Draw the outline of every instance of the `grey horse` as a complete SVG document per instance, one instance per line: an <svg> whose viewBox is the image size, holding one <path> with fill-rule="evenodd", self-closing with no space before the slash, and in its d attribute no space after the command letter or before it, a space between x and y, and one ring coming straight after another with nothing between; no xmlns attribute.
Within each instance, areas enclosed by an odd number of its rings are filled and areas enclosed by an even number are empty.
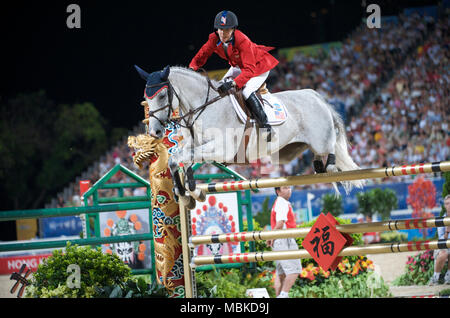
<svg viewBox="0 0 450 318"><path fill-rule="evenodd" d="M314 168L317 173L343 171L360 169L348 154L348 144L342 119L332 106L318 93L311 89L291 90L271 94L286 106L288 117L282 124L273 127L275 135L271 142L267 142L252 121L245 123L241 121L232 106L231 95L220 96L215 89L219 83L189 69L182 67L166 67L162 70L150 74L135 66L141 77L146 81L145 98L149 106L149 133L156 138L163 138L165 126L171 121L172 110L179 109L181 116L180 122L183 144L179 150L170 157L169 165L173 176L177 174L180 163L187 167L195 163L208 162L218 162L228 164L244 164L259 158L270 156L273 164L286 164L309 148L314 154ZM355 186L361 188L364 181L341 182L347 194ZM196 187L192 179L188 185L190 191ZM337 184L333 184L338 195ZM193 175L187 174L191 179Z"/></svg>

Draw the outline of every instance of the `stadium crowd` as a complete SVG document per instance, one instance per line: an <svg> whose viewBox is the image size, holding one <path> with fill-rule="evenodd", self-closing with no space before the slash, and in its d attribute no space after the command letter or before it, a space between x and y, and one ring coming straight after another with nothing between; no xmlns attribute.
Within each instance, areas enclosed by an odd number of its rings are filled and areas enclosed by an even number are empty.
<svg viewBox="0 0 450 318"><path fill-rule="evenodd" d="M362 167L398 165L407 162L434 162L448 159L450 154L449 149L450 143L448 122L450 121L450 115L446 110L449 100L450 71L448 67L449 53L449 47L448 20L438 22L435 29L424 44L418 47L414 54L410 55L385 88L378 94L376 99L365 107L359 116L352 117L348 129L351 141L354 146L351 153L352 158Z"/></svg>
<svg viewBox="0 0 450 318"><path fill-rule="evenodd" d="M431 17L413 14L409 16L400 15L396 18L383 22L382 28L369 29L364 23L344 40L341 46L328 51L320 49L317 55L298 53L289 62L284 56L278 56L280 63L272 72L269 79L271 92L294 89L311 88L317 90L333 105L343 105L343 115L347 121L347 135L351 144L350 155L357 164L364 168L397 165L407 162L416 162L448 160L450 141L448 123L450 119L446 107L449 102L449 75L448 62L449 54L448 15L436 21ZM236 165L229 167L246 177L276 177L281 175L314 174L311 151L307 151L287 165L273 166L268 159L263 159L246 166ZM139 170L132 162L132 150L123 141L101 160L87 177L93 184L116 164L120 163L148 180L148 169ZM58 206L79 205L78 184L73 186L73 198L65 201L58 198ZM215 173L219 169L211 165L204 165L198 173ZM123 174L117 174L113 182L121 182L128 178ZM114 195L113 190L105 190L102 196ZM324 188L332 185L321 184L309 188ZM139 193L125 193L125 195L139 195ZM399 178L388 182L403 181Z"/></svg>

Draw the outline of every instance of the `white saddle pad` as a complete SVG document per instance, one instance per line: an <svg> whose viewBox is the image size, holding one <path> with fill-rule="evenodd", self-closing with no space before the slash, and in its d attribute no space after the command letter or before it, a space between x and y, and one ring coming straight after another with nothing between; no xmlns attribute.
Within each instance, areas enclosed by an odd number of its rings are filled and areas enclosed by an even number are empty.
<svg viewBox="0 0 450 318"><path fill-rule="evenodd" d="M283 104L273 94L267 93L262 95L263 100L264 102L263 106L266 114L268 118L268 123L273 126L281 125L286 120L288 115L287 110ZM244 123L247 121L247 117L245 113L234 96L230 95L231 101L232 99L233 106L240 120ZM250 120L254 123L254 118Z"/></svg>

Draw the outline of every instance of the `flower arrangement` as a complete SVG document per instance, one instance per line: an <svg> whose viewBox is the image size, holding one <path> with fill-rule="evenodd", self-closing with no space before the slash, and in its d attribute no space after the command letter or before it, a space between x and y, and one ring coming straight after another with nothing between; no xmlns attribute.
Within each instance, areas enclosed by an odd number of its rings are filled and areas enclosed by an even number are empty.
<svg viewBox="0 0 450 318"><path fill-rule="evenodd" d="M289 297L302 298L344 298L355 297L359 298L380 297L390 297L389 287L384 282L381 276L374 271L374 263L365 256L358 256L356 257L346 257L342 259L335 270L324 271L322 268L311 263L304 266L302 272L289 293Z"/></svg>
<svg viewBox="0 0 450 318"><path fill-rule="evenodd" d="M319 266L317 266L313 263L309 263L303 267L302 272L300 275L300 280L304 280L299 285L315 282L317 278L317 282L322 282L331 275L348 275L353 277L361 273L367 272L373 270L374 270L374 263L365 256L360 256L354 261L350 258L344 257L338 265L335 271L329 270L325 271Z"/></svg>
<svg viewBox="0 0 450 318"><path fill-rule="evenodd" d="M427 285L434 271L434 250L426 250L426 251L417 253L413 256L409 256L407 261L405 265L405 273L400 276L393 281L393 285L401 286L416 285ZM443 272L447 271L447 266L444 266Z"/></svg>

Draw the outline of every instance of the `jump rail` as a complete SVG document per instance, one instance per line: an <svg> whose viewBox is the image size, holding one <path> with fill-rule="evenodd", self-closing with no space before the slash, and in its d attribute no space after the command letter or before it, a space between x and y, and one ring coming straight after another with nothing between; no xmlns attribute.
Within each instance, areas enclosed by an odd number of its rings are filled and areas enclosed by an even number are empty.
<svg viewBox="0 0 450 318"><path fill-rule="evenodd" d="M396 176L421 174L443 172L450 171L450 161L444 161L440 162L405 165L397 167L374 168L328 173L321 173L310 175L292 176L273 178L266 178L214 183L202 184L195 186L206 193L212 193L242 190L264 188L269 188L282 186L307 185L321 183L327 183L368 179L390 177Z"/></svg>
<svg viewBox="0 0 450 318"><path fill-rule="evenodd" d="M180 200L180 211L182 230L182 238L183 254L187 257L183 257L183 266L185 273L185 294L188 298L196 296L195 278L193 268L200 265L282 260L287 259L312 258L306 250L286 251L258 252L225 255L205 256L192 257L192 250L194 245L209 243L217 243L230 241L263 240L286 237L305 237L309 230L305 228L280 231L239 233L190 237L189 208ZM213 193L242 190L287 186L337 182L420 174L444 172L450 171L450 161L406 165L395 167L364 169L331 173L322 173L311 175L294 176L225 182L199 184L195 187L205 193ZM345 248L340 252L338 256L346 256L366 254L391 253L414 251L425 249L437 249L450 248L450 240L435 241L379 244L364 246L352 246ZM445 226L449 224L449 218L433 218L429 219L377 222L369 224L350 224L337 226L338 230L347 233L353 233L427 227Z"/></svg>
<svg viewBox="0 0 450 318"><path fill-rule="evenodd" d="M263 252L256 252L221 255L209 256L197 256L192 258L191 268L201 265L212 264L241 263L245 263L263 261L269 261L295 259L311 258L311 255L304 249L298 250L281 251ZM450 248L450 239L445 240L429 241L419 242L392 243L374 244L363 246L353 246L344 248L337 256L350 256L368 254L395 253L412 251L443 249Z"/></svg>
<svg viewBox="0 0 450 318"><path fill-rule="evenodd" d="M438 217L434 218L409 219L401 220L393 220L367 223L345 224L336 226L336 229L341 232L350 234L355 233L376 232L402 230L428 228L450 226L450 217ZM189 243L193 246L212 243L222 243L248 241L267 240L285 238L305 238L311 229L310 227L306 228L296 228L280 230L262 231L256 231L236 233L217 234L209 235L192 236Z"/></svg>

